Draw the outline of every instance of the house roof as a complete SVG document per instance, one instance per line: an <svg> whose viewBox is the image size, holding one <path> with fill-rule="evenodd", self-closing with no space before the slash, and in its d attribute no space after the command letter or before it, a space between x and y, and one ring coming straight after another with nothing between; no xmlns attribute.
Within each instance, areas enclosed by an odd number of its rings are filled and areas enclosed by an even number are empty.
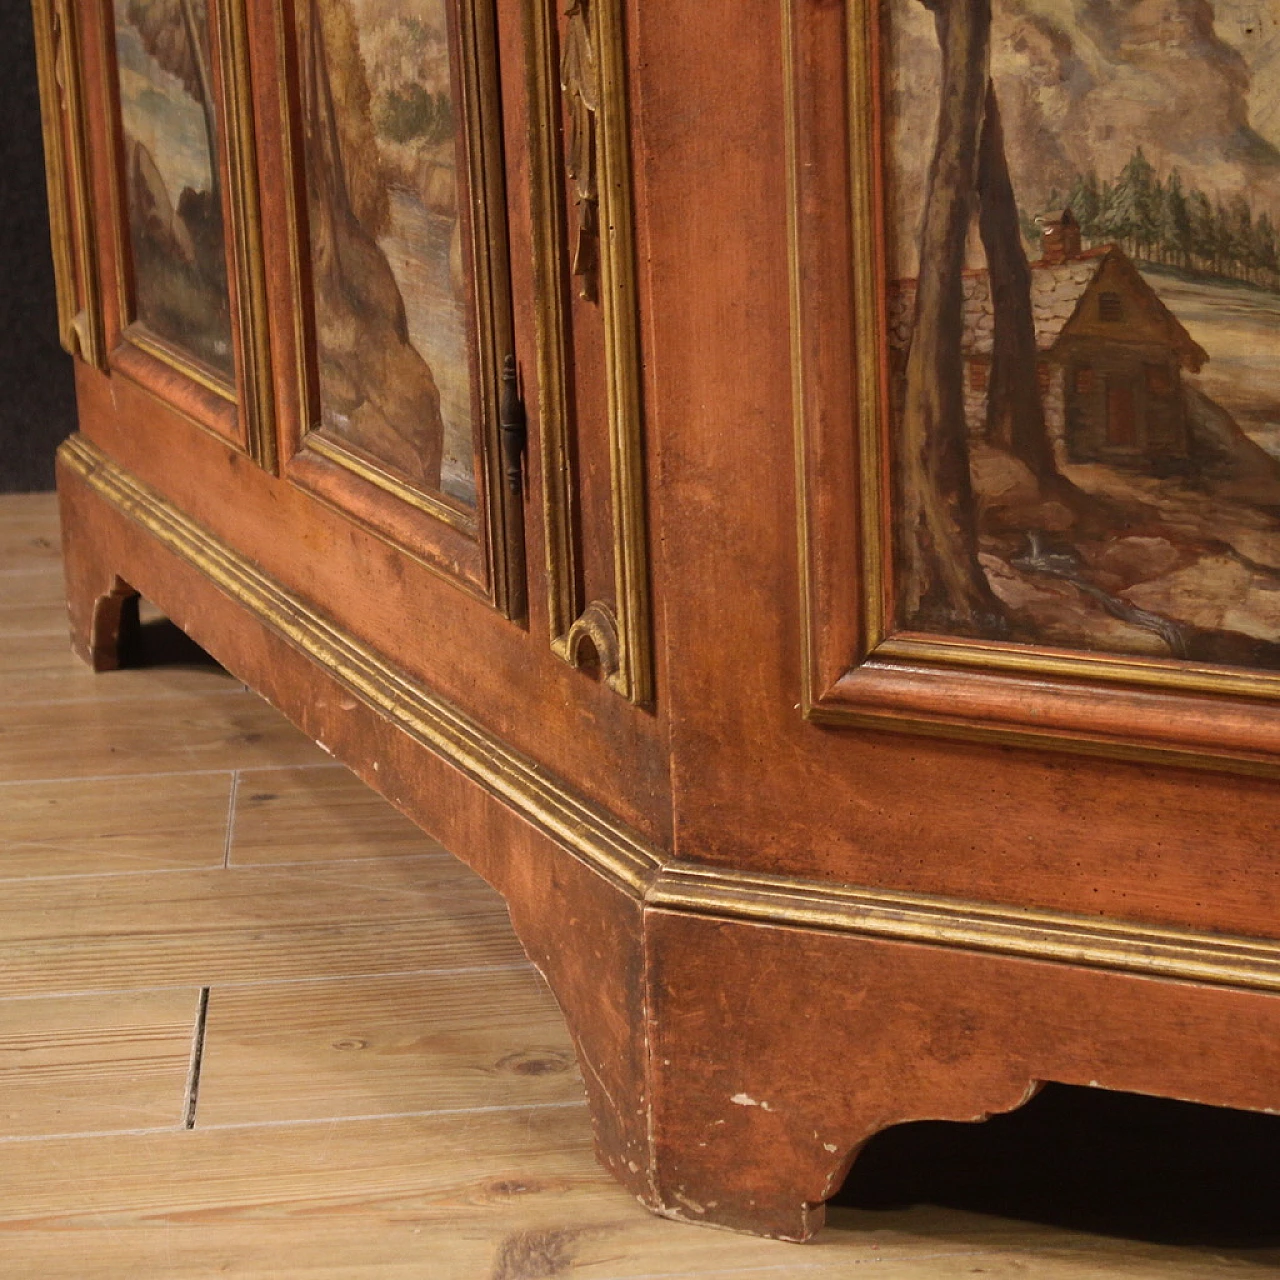
<svg viewBox="0 0 1280 1280"><path fill-rule="evenodd" d="M1110 261L1121 268L1130 286L1141 294L1145 306L1158 314L1169 334L1169 341L1189 367L1196 371L1209 358L1162 302L1117 245L1095 247L1063 262L1031 262L1031 301L1038 351L1053 350L1103 266ZM963 350L966 355L991 355L993 347L994 312L987 270L966 271L963 276L964 306L964 329ZM904 350L909 344L914 318L917 280L909 278L889 284L887 302L889 347Z"/></svg>

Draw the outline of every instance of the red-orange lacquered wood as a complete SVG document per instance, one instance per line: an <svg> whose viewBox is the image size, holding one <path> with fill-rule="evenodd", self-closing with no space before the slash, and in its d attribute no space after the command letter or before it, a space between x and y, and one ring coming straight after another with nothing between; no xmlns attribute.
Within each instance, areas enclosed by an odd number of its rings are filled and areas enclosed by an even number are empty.
<svg viewBox="0 0 1280 1280"><path fill-rule="evenodd" d="M774 0L627 6L657 667L656 708L637 709L550 652L537 435L540 423L524 11L514 0L498 4L514 333L529 414L528 627L503 619L459 567L433 565L368 527L355 500L326 500L260 468L181 414L178 395L79 368L82 431L110 458L356 640L650 840L656 852L714 866L1275 938L1280 918L1280 784L1268 777L1072 752L1048 735L1037 747L933 737L910 728L912 710L969 727L1058 705L1053 729L1148 743L1231 740L1265 755L1271 730L1230 699L1188 699L1151 690L1103 689L875 662L859 667L863 480L854 431L858 258L850 222L845 21L866 6L791 0L788 29ZM643 907L641 887L612 883L349 694L348 690L73 476L63 478L72 618L81 651L105 664L124 582L151 595L202 643L496 884L574 1026L605 1160L644 1199L691 1219L802 1236L858 1144L881 1125L926 1116L970 1117L1018 1104L1034 1080L1065 1080L1249 1107L1280 1106L1274 1055L1280 997L799 927L799 921L748 924ZM268 234L287 218L290 173L273 68L282 65L275 6L255 0L250 9L259 164ZM304 424L297 372L308 335L294 327L295 262L273 251L266 263L279 420L295 449ZM576 424L598 469L603 372L581 332L592 304L572 304ZM805 719L807 702L896 713L897 730ZM609 529L590 518L579 531L595 567L607 563ZM797 486L795 411L799 401L807 427ZM787 110L794 109L797 147L787 151ZM804 230L792 260L789 218ZM93 149L112 145L98 124Z"/></svg>
<svg viewBox="0 0 1280 1280"><path fill-rule="evenodd" d="M640 1197L650 1194L643 1021L636 1014L643 1004L641 909L634 897L607 883L555 842L465 777L459 769L427 750L350 695L338 678L306 659L185 562L157 544L134 523L92 493L78 476L60 467L59 484L72 641L78 653L100 671L116 666L122 600L140 590L192 637L386 797L465 861L506 897L515 929L529 956L549 982L572 1030L592 1113L601 1160Z"/></svg>
<svg viewBox="0 0 1280 1280"><path fill-rule="evenodd" d="M976 1121L1027 1102L1039 1084L1052 1081L1258 1110L1273 1108L1280 1093L1280 1066L1273 1048L1280 1035L1280 999L1269 995L908 944L654 912L646 918L654 1085L656 1197L665 1210L681 1218L802 1239L822 1225L822 1202L838 1188L859 1147L875 1133L898 1122L928 1119Z"/></svg>
<svg viewBox="0 0 1280 1280"><path fill-rule="evenodd" d="M632 707L597 680L566 667L547 643L540 534L531 520L528 559L533 618L528 628L504 619L470 589L400 549L333 505L269 475L129 378L106 378L81 367L78 382L82 431L121 465L380 652L391 656L408 674L455 701L498 735L563 777L582 779L583 790L663 846L669 841L669 791L664 712ZM538 402L534 287L528 257L527 193L525 130L524 28L518 6L501 6L498 27L513 246L512 283L515 331L531 428L529 458L537 457ZM269 243L279 230L287 191L278 117L264 114L278 89L271 72L280 62L273 6L252 4L250 25L264 218ZM268 255L268 284L272 350L284 434L297 429L299 405L284 392L296 360L289 265ZM527 493L527 511L539 510L536 470Z"/></svg>
<svg viewBox="0 0 1280 1280"><path fill-rule="evenodd" d="M834 880L1275 936L1280 908L1280 873L1269 853L1280 825L1280 786L1263 779L1065 752L923 736L919 732L805 722L801 655L808 638L802 613L790 347L785 47L779 14L766 0L743 0L730 30L705 8L641 12L635 25L639 130L648 222L649 371L661 402L651 422L663 461L656 492L670 661L677 850L685 858ZM817 415L822 443L805 460L818 511L808 554L828 575L816 599L819 679L831 678L856 658L856 605L861 589L857 532L862 493L851 440L852 307L843 176L848 174L840 71L846 15L862 8L797 0L794 72L800 86L798 125L823 131L797 157L816 188L803 195L798 216L811 219L797 282L817 312L801 329L805 408ZM1101 725L1172 716L1178 699L1113 689L1079 694L1076 711ZM892 697L943 702L970 677L867 669L866 680L897 681ZM1036 685L991 676L1006 703L1033 706ZM1197 706L1204 734L1217 733L1231 704L1202 698ZM972 726L984 713L962 700L951 713ZM705 49L732 39L734 57L708 58Z"/></svg>

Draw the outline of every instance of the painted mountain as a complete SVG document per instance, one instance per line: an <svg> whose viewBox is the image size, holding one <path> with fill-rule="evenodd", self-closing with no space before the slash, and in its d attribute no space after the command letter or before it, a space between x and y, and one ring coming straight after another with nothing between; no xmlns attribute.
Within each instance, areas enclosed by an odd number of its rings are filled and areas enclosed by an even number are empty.
<svg viewBox="0 0 1280 1280"><path fill-rule="evenodd" d="M1234 0L1212 4L1205 0L996 0L992 41L992 71L1001 106L1012 180L1024 211L1035 216L1069 193L1078 176L1092 172L1102 178L1119 176L1139 144L1155 170L1166 174L1175 168L1216 202L1243 193L1256 208L1280 209L1280 4ZM889 0L886 25L890 46L887 83L892 135L894 226L911 228L918 222L936 113L940 58L931 15L918 0ZM913 240L898 240L900 274L914 274Z"/></svg>

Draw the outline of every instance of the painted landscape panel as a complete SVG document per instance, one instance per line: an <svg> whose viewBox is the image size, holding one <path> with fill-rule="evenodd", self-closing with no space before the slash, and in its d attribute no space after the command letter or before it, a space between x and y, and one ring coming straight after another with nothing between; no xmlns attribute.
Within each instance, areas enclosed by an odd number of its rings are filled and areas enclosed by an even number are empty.
<svg viewBox="0 0 1280 1280"><path fill-rule="evenodd" d="M910 630L1104 653L1280 669L1280 0L884 0L882 12L886 162L887 302L897 623Z"/></svg>
<svg viewBox="0 0 1280 1280"><path fill-rule="evenodd" d="M211 89L209 19L206 0L115 0L115 27L123 134L128 224L133 263L136 321L231 381L234 373L227 267L217 157L217 127Z"/></svg>
<svg viewBox="0 0 1280 1280"><path fill-rule="evenodd" d="M468 505L475 505L473 358L467 323L468 296L458 195L459 99L451 68L450 27L445 0L305 0L298 8L309 232L320 387L321 431L361 450L418 487L440 491Z"/></svg>

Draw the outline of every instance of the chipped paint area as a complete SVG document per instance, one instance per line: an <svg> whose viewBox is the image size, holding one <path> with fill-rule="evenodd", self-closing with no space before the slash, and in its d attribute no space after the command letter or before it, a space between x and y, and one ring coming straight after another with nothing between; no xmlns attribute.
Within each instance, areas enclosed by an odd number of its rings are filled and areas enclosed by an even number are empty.
<svg viewBox="0 0 1280 1280"><path fill-rule="evenodd" d="M682 1188L673 1192L674 1198L688 1210L698 1215L705 1215L707 1211L706 1207L684 1194Z"/></svg>
<svg viewBox="0 0 1280 1280"><path fill-rule="evenodd" d="M766 1101L757 1101L743 1091L731 1096L729 1100L736 1105L747 1107L759 1107L765 1111L772 1111L770 1104Z"/></svg>

